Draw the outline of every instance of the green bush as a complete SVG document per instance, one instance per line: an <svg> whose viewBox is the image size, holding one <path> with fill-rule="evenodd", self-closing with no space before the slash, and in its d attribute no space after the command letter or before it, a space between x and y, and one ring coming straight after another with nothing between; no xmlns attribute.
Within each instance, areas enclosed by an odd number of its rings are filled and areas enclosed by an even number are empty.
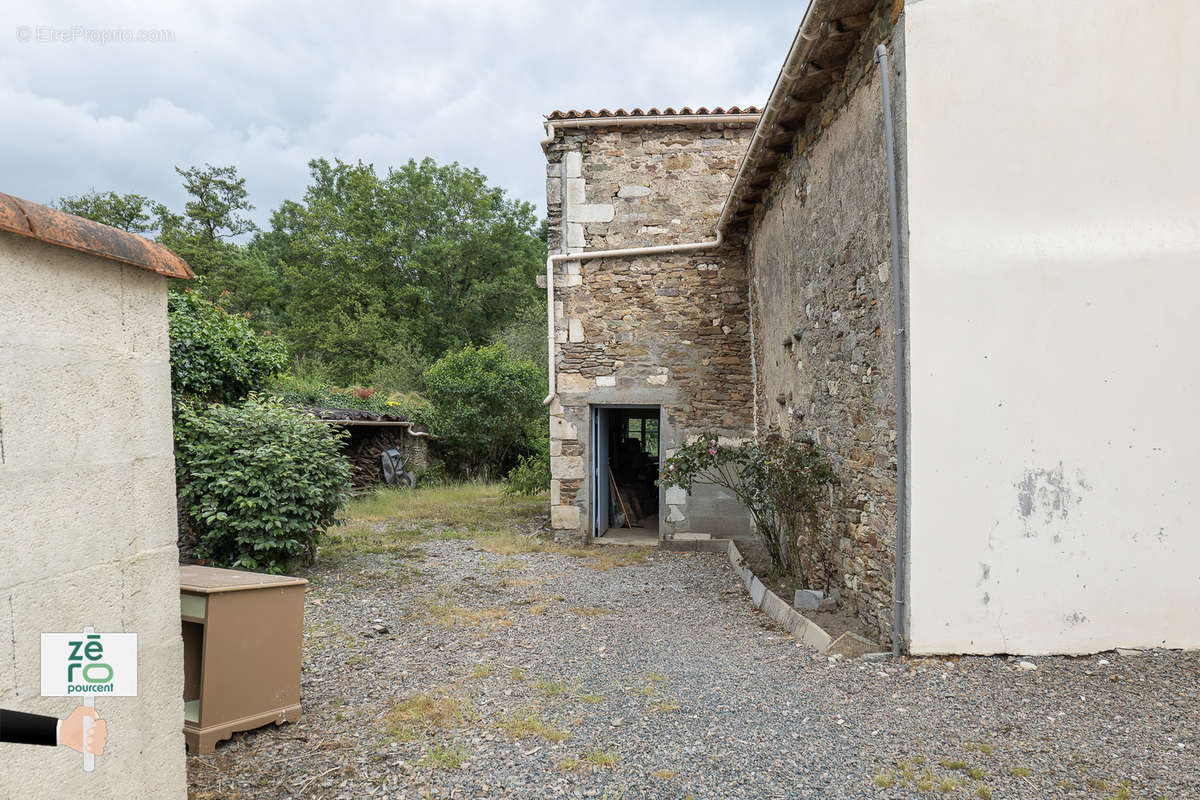
<svg viewBox="0 0 1200 800"><path fill-rule="evenodd" d="M425 372L425 399L431 404L427 422L437 438L433 441L453 477L485 478L500 476L524 448L530 427L543 412L541 402L546 383L540 368L528 361L513 361L505 344L499 343L483 347L468 347L445 355Z"/></svg>
<svg viewBox="0 0 1200 800"><path fill-rule="evenodd" d="M176 401L185 397L205 401L234 402L265 386L273 376L282 372L286 364L287 352L283 342L267 334L256 334L247 318L229 313L201 296L199 291L170 292L168 299L172 391Z"/></svg>
<svg viewBox="0 0 1200 800"><path fill-rule="evenodd" d="M780 575L796 579L799 586L813 588L817 569L817 513L821 487L835 480L832 470L817 446L810 442L790 442L777 435L732 446L720 443L717 434L709 434L687 444L661 466L660 483L666 487L679 487L690 493L695 483L716 485L732 492L748 509L754 522L756 534Z"/></svg>
<svg viewBox="0 0 1200 800"><path fill-rule="evenodd" d="M312 555L322 530L335 523L335 514L348 498L350 468L340 452L341 433L273 400L250 396L243 404L198 406L186 401L178 405L175 429L178 493L197 537L196 556L218 565L280 573L294 557Z"/></svg>
<svg viewBox="0 0 1200 800"><path fill-rule="evenodd" d="M539 428L540 435L532 440L533 452L518 456L516 466L511 469L505 477L504 493L508 495L535 495L549 490L551 479L548 429L542 424Z"/></svg>

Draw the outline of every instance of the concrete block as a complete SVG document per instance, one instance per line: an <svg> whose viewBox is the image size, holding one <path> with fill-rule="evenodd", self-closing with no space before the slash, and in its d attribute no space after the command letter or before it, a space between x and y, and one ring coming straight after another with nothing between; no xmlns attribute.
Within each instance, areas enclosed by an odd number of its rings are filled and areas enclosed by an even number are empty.
<svg viewBox="0 0 1200 800"><path fill-rule="evenodd" d="M711 534L694 532L682 532L674 534L674 539L684 541L691 541L708 540L712 539Z"/></svg>
<svg viewBox="0 0 1200 800"><path fill-rule="evenodd" d="M845 632L829 644L825 651L827 655L840 655L847 658L856 658L868 653L882 652L882 648L877 644L853 632Z"/></svg>
<svg viewBox="0 0 1200 800"><path fill-rule="evenodd" d="M665 502L674 505L685 505L687 500L687 492L683 489L679 487L668 487L665 492Z"/></svg>
<svg viewBox="0 0 1200 800"><path fill-rule="evenodd" d="M557 204L561 202L562 194L562 184L561 179L555 178L547 179L546 186L547 204Z"/></svg>
<svg viewBox="0 0 1200 800"><path fill-rule="evenodd" d="M597 387L616 387L616 377L611 375L607 376L598 376L595 380Z"/></svg>
<svg viewBox="0 0 1200 800"><path fill-rule="evenodd" d="M579 507L571 505L559 505L551 507L551 527L555 529L562 530L578 529L580 524L581 514Z"/></svg>
<svg viewBox="0 0 1200 800"><path fill-rule="evenodd" d="M669 505L669 513L665 521L675 523L685 521L686 517L682 511L681 507L677 505Z"/></svg>
<svg viewBox="0 0 1200 800"><path fill-rule="evenodd" d="M552 416L550 419L550 435L552 439L567 440L576 440L578 435L577 426L572 423L566 421L564 417L560 416Z"/></svg>
<svg viewBox="0 0 1200 800"><path fill-rule="evenodd" d="M568 222L567 229L567 244L568 248L581 248L585 247L584 233L582 224L575 222Z"/></svg>
<svg viewBox="0 0 1200 800"><path fill-rule="evenodd" d="M582 319L577 318L571 318L567 320L568 326L568 340L571 342L581 342L585 341Z"/></svg>
<svg viewBox="0 0 1200 800"><path fill-rule="evenodd" d="M578 178L582 176L582 151L571 151L564 154L562 161L563 167L565 169L567 178Z"/></svg>
<svg viewBox="0 0 1200 800"><path fill-rule="evenodd" d="M752 601L757 607L761 607L764 598L767 590L764 584L755 576L752 581L750 587L750 592Z"/></svg>
<svg viewBox="0 0 1200 800"><path fill-rule="evenodd" d="M582 457L576 456L559 456L551 458L551 473L553 477L561 480L580 479L585 477L584 463Z"/></svg>
<svg viewBox="0 0 1200 800"><path fill-rule="evenodd" d="M619 187L617 196L621 198L636 198L645 197L649 195L651 191L649 187L636 185L623 185Z"/></svg>
<svg viewBox="0 0 1200 800"><path fill-rule="evenodd" d="M592 379L573 372L561 373L557 376L557 389L559 393L566 394L576 394L586 392L593 388L594 383ZM573 434L571 438L576 438Z"/></svg>
<svg viewBox="0 0 1200 800"><path fill-rule="evenodd" d="M568 206L568 221L574 223L604 223L611 222L615 213L614 206L610 204L577 204Z"/></svg>
<svg viewBox="0 0 1200 800"><path fill-rule="evenodd" d="M567 200L569 207L586 203L586 184L584 178L568 178L566 182L567 184ZM572 218L569 215L568 219Z"/></svg>
<svg viewBox="0 0 1200 800"><path fill-rule="evenodd" d="M807 589L796 589L794 595L793 606L797 609L814 609L818 608L824 596L823 591Z"/></svg>
<svg viewBox="0 0 1200 800"><path fill-rule="evenodd" d="M557 506L561 504L561 480L553 479L550 483L550 506ZM553 454L553 447L554 441L551 444L551 450Z"/></svg>

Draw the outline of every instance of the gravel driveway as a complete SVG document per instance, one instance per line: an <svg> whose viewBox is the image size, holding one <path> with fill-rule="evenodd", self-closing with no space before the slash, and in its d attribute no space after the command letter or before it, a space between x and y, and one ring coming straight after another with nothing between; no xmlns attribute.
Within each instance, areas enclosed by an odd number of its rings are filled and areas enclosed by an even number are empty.
<svg viewBox="0 0 1200 800"><path fill-rule="evenodd" d="M1036 670L1002 657L888 662L832 661L791 640L756 611L723 556L650 552L643 562L620 567L555 552L504 555L463 539L441 539L399 552L359 555L309 573L302 722L237 735L213 756L188 758L192 798L425 798L878 798L935 795L985 798L1200 798L1200 654L1175 652L1030 659Z"/></svg>

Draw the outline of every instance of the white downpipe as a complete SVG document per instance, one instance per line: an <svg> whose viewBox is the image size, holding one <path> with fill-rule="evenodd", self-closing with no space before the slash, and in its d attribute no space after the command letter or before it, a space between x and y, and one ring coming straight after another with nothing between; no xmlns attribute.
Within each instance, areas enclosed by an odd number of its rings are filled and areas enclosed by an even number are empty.
<svg viewBox="0 0 1200 800"><path fill-rule="evenodd" d="M549 406L557 395L556 387L555 350L556 341L553 280L555 264L568 261L585 261L600 258L620 258L667 254L690 253L716 248L723 244L724 238L722 231L718 231L714 240L693 243L588 251L576 253L561 253L549 255L546 261L546 270L548 337L548 363L549 393L543 402L543 406ZM564 215L566 209L564 196Z"/></svg>

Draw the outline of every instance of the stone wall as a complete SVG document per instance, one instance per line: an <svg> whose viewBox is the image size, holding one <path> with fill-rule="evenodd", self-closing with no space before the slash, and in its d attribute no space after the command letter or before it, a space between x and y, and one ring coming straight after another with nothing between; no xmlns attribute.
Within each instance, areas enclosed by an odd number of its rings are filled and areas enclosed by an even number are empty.
<svg viewBox="0 0 1200 800"><path fill-rule="evenodd" d="M564 262L556 275L558 398L551 408L552 524L560 538L585 538L589 533L588 433L591 405L661 405L663 454L691 437L711 430L727 438L745 438L751 430L747 281L741 248L726 245L720 250L701 254ZM717 124L561 129L548 149L547 191L551 252L560 252L564 190L567 199L566 240L573 251L697 242L713 238L718 215L752 131L751 125ZM662 495L664 535L701 528L710 533L746 532L745 514L732 499L701 490L688 499L676 491Z"/></svg>
<svg viewBox="0 0 1200 800"><path fill-rule="evenodd" d="M896 453L893 327L887 184L879 75L871 53L876 44L890 38L889 1L865 32L840 81L809 115L789 157L779 166L767 198L750 223L747 253L753 293L758 381L755 394L760 435L773 432L816 441L831 462L838 479L820 513L817 588L834 591L885 641L890 639L896 502Z"/></svg>
<svg viewBox="0 0 1200 800"><path fill-rule="evenodd" d="M0 607L0 707L64 718L78 705L75 699L40 697L40 633L75 632L90 624L99 632L129 632L138 634L138 697L98 697L95 708L108 725L108 745L91 775L82 771L80 754L65 748L4 745L0 798L115 797L186 797L183 727L183 678L165 276L0 231L0 295L7 299L0 321Z"/></svg>

